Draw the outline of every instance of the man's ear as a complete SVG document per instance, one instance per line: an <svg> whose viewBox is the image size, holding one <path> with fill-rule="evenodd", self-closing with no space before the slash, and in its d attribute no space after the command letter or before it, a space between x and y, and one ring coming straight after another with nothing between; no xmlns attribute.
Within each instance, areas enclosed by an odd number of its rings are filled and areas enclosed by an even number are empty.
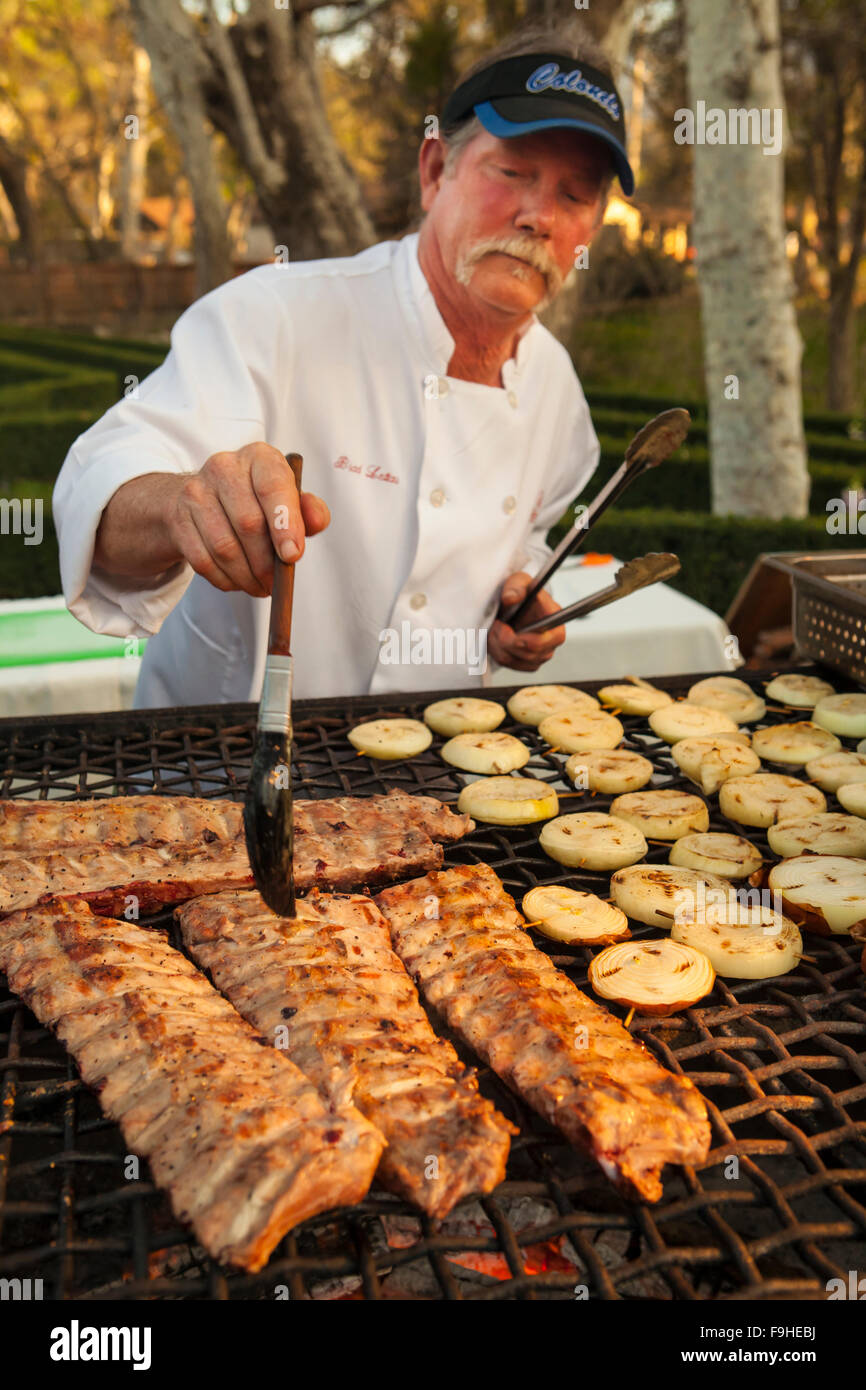
<svg viewBox="0 0 866 1390"><path fill-rule="evenodd" d="M445 148L440 137L423 139L419 152L419 178L422 208L426 213L432 206L444 174Z"/></svg>

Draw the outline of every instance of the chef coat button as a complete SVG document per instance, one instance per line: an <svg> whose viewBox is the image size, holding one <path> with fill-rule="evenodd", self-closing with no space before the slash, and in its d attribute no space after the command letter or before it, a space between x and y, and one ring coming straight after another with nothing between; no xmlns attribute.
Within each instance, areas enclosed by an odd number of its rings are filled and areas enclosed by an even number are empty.
<svg viewBox="0 0 866 1390"><path fill-rule="evenodd" d="M449 392L450 388L448 380L444 377L438 377L438 393L440 398L446 396Z"/></svg>
<svg viewBox="0 0 866 1390"><path fill-rule="evenodd" d="M425 606L427 601L426 596L422 593L416 593L409 599L410 607L414 610L419 610Z"/></svg>
<svg viewBox="0 0 866 1390"><path fill-rule="evenodd" d="M430 501L431 505L438 508L445 502L445 492L440 488L435 488L430 495Z"/></svg>
<svg viewBox="0 0 866 1390"><path fill-rule="evenodd" d="M509 403L511 407L516 409L518 405L518 401L517 396L514 390L509 390L507 394L508 403Z"/></svg>
<svg viewBox="0 0 866 1390"><path fill-rule="evenodd" d="M516 498L510 494L503 500L503 509L505 513L510 515L515 511L517 504Z"/></svg>

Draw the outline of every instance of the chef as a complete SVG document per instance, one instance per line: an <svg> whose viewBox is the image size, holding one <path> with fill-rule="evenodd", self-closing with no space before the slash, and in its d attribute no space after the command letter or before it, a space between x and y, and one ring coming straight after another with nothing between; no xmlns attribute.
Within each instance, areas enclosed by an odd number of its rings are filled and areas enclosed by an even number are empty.
<svg viewBox="0 0 866 1390"><path fill-rule="evenodd" d="M612 176L632 193L620 99L609 74L572 48L511 41L475 67L456 87L420 152L421 232L374 246L351 258L265 265L240 276L199 299L178 319L165 362L73 443L53 494L64 591L70 611L95 632L149 638L136 694L137 707L258 700L264 668L274 546L285 560L297 560L293 640L296 698L483 685L491 660L522 672L537 671L564 639L565 628L523 637L495 617L499 606L518 601L548 553L544 537L594 472L600 450L570 357L535 316L555 295L600 223ZM300 498L283 454L293 450L305 458ZM557 610L544 592L533 604L533 617Z"/></svg>

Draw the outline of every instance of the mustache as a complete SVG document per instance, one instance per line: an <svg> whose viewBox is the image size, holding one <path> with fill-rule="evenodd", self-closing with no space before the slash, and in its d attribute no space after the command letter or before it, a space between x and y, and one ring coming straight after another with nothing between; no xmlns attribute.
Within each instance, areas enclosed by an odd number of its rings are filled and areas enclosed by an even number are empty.
<svg viewBox="0 0 866 1390"><path fill-rule="evenodd" d="M460 283L466 285L470 282L473 270L480 260L492 253L506 254L524 262L544 277L547 292L543 303L548 303L562 288L564 277L558 266L546 250L533 238L516 234L505 237L488 238L463 251L458 258L456 268L456 277ZM518 278L528 278L527 273L515 268L514 274Z"/></svg>

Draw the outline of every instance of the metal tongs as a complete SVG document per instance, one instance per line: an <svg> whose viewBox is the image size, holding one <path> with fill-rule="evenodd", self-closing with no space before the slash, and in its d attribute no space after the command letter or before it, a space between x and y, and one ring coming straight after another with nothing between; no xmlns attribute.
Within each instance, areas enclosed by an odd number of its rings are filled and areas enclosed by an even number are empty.
<svg viewBox="0 0 866 1390"><path fill-rule="evenodd" d="M668 458L685 439L690 423L689 411L675 407L654 417L634 436L625 453L623 462L558 545L550 559L535 578L523 599L516 605L498 615L517 632L541 631L557 623L537 622L528 627L521 623L535 598L562 563L584 540L595 522L612 502L616 500L633 481ZM605 603L621 596L616 592ZM564 621L561 612L558 616L560 622ZM578 614L568 610L573 617ZM650 578L646 583L656 582Z"/></svg>
<svg viewBox="0 0 866 1390"><path fill-rule="evenodd" d="M524 633L535 633L549 630L573 619L583 616L618 599L657 582L670 578L682 568L676 554L666 552L652 553L627 561L618 570L613 583L606 588L588 596L564 609L547 615L519 629Z"/></svg>

